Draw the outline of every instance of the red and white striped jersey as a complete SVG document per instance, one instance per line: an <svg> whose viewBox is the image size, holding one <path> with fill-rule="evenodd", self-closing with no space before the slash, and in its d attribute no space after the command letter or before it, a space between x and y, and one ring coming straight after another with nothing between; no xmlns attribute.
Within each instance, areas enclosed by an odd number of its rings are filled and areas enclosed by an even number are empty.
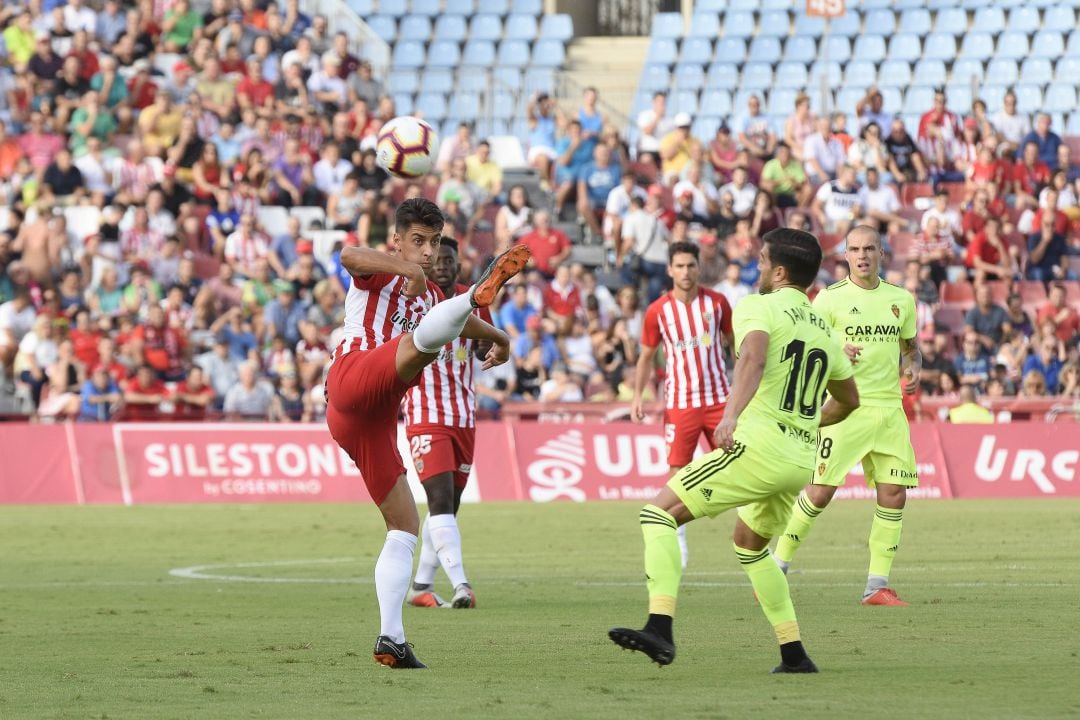
<svg viewBox="0 0 1080 720"><path fill-rule="evenodd" d="M437 359L424 370L421 382L409 390L405 398L404 415L407 425L431 424L463 428L470 428L475 426L475 402L473 370L475 353L478 341L459 338L444 346ZM477 308L472 313L489 324L493 321L488 308ZM455 294L468 293L469 287L458 283Z"/></svg>
<svg viewBox="0 0 1080 720"><path fill-rule="evenodd" d="M720 293L700 287L697 296L688 303L679 302L670 291L652 303L645 312L641 340L646 347L656 347L663 343L667 368L665 386L667 409L706 407L726 402L730 390L724 363L721 335L732 335L731 308L726 298Z"/></svg>
<svg viewBox="0 0 1080 720"><path fill-rule="evenodd" d="M438 287L429 279L426 292L415 298L409 298L403 295L408 283L407 278L392 274L374 274L366 277L353 276L345 301L344 338L332 355L332 359L354 350L371 350L405 333L413 331L424 314L444 297Z"/></svg>

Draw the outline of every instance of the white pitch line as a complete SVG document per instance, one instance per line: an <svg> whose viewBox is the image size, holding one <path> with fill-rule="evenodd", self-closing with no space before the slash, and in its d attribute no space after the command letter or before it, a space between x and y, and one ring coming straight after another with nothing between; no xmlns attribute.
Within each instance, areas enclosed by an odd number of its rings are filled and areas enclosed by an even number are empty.
<svg viewBox="0 0 1080 720"><path fill-rule="evenodd" d="M335 558L236 563L201 565L172 569L168 572L171 576L187 579L238 582L271 583L359 584L364 583L370 584L372 580L365 578L288 578L260 577L244 575L222 575L207 573L207 570L257 568L337 564L355 562L357 558Z"/></svg>
<svg viewBox="0 0 1080 720"><path fill-rule="evenodd" d="M903 586L948 587L965 588L1000 587L1033 588L1071 588L1080 587L1079 583L1033 582L956 582L904 581ZM717 588L750 587L749 583L693 581L681 583L681 587L698 587ZM644 582L586 581L575 582L575 586L590 587L641 587ZM793 588L806 587L850 587L853 583L816 582L815 581L793 583Z"/></svg>

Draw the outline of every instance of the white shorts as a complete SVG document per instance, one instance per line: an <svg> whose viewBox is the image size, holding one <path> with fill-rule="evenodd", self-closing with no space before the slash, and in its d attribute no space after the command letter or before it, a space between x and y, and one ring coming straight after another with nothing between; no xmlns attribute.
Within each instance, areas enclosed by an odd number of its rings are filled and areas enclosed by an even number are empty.
<svg viewBox="0 0 1080 720"><path fill-rule="evenodd" d="M530 147L527 155L527 159L530 164L535 161L536 158L541 156L546 157L553 161L557 159L557 155L554 149L548 146L544 146L534 146Z"/></svg>

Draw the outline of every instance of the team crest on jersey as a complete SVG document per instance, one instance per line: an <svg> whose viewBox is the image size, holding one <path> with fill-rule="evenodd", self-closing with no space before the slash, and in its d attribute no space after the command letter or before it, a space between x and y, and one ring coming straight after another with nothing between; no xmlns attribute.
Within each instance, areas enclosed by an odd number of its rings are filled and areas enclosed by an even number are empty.
<svg viewBox="0 0 1080 720"><path fill-rule="evenodd" d="M467 350L463 347L458 347L454 352L454 360L457 362L464 362L467 357Z"/></svg>
<svg viewBox="0 0 1080 720"><path fill-rule="evenodd" d="M820 463L818 467L818 474L822 476L825 472L826 468L826 464L824 463Z"/></svg>
<svg viewBox="0 0 1080 720"><path fill-rule="evenodd" d="M700 341L702 346L706 347L710 347L712 343L711 333L704 333L701 337Z"/></svg>
<svg viewBox="0 0 1080 720"><path fill-rule="evenodd" d="M899 318L900 314L900 310L896 304L894 304L890 307L892 312L896 318Z"/></svg>

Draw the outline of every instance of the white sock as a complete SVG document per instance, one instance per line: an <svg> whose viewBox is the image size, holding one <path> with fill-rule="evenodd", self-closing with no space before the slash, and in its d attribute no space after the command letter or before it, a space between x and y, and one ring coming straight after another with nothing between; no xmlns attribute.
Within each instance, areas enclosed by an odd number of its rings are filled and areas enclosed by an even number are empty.
<svg viewBox="0 0 1080 720"><path fill-rule="evenodd" d="M412 559L417 540L415 535L402 531L392 530L387 533L386 540L375 567L375 586L380 609L381 626L380 635L385 636L398 643L404 642L405 638L402 619L402 607L408 588L412 565Z"/></svg>
<svg viewBox="0 0 1080 720"><path fill-rule="evenodd" d="M429 524L431 537L439 560L451 583L456 588L467 581L462 562L461 537L456 518L453 514L430 515Z"/></svg>
<svg viewBox="0 0 1080 720"><path fill-rule="evenodd" d="M431 517L429 513L425 518L421 531L421 548L419 561L414 580L414 584L425 585L433 584L440 562L430 534L429 521Z"/></svg>
<svg viewBox="0 0 1080 720"><path fill-rule="evenodd" d="M685 524L678 527L677 532L677 536L680 552L682 569L686 569L688 562L688 548L686 536L686 526Z"/></svg>
<svg viewBox="0 0 1080 720"><path fill-rule="evenodd" d="M447 344L459 336L473 310L470 300L470 293L464 293L437 304L423 317L413 332L413 345L423 353L437 354Z"/></svg>

